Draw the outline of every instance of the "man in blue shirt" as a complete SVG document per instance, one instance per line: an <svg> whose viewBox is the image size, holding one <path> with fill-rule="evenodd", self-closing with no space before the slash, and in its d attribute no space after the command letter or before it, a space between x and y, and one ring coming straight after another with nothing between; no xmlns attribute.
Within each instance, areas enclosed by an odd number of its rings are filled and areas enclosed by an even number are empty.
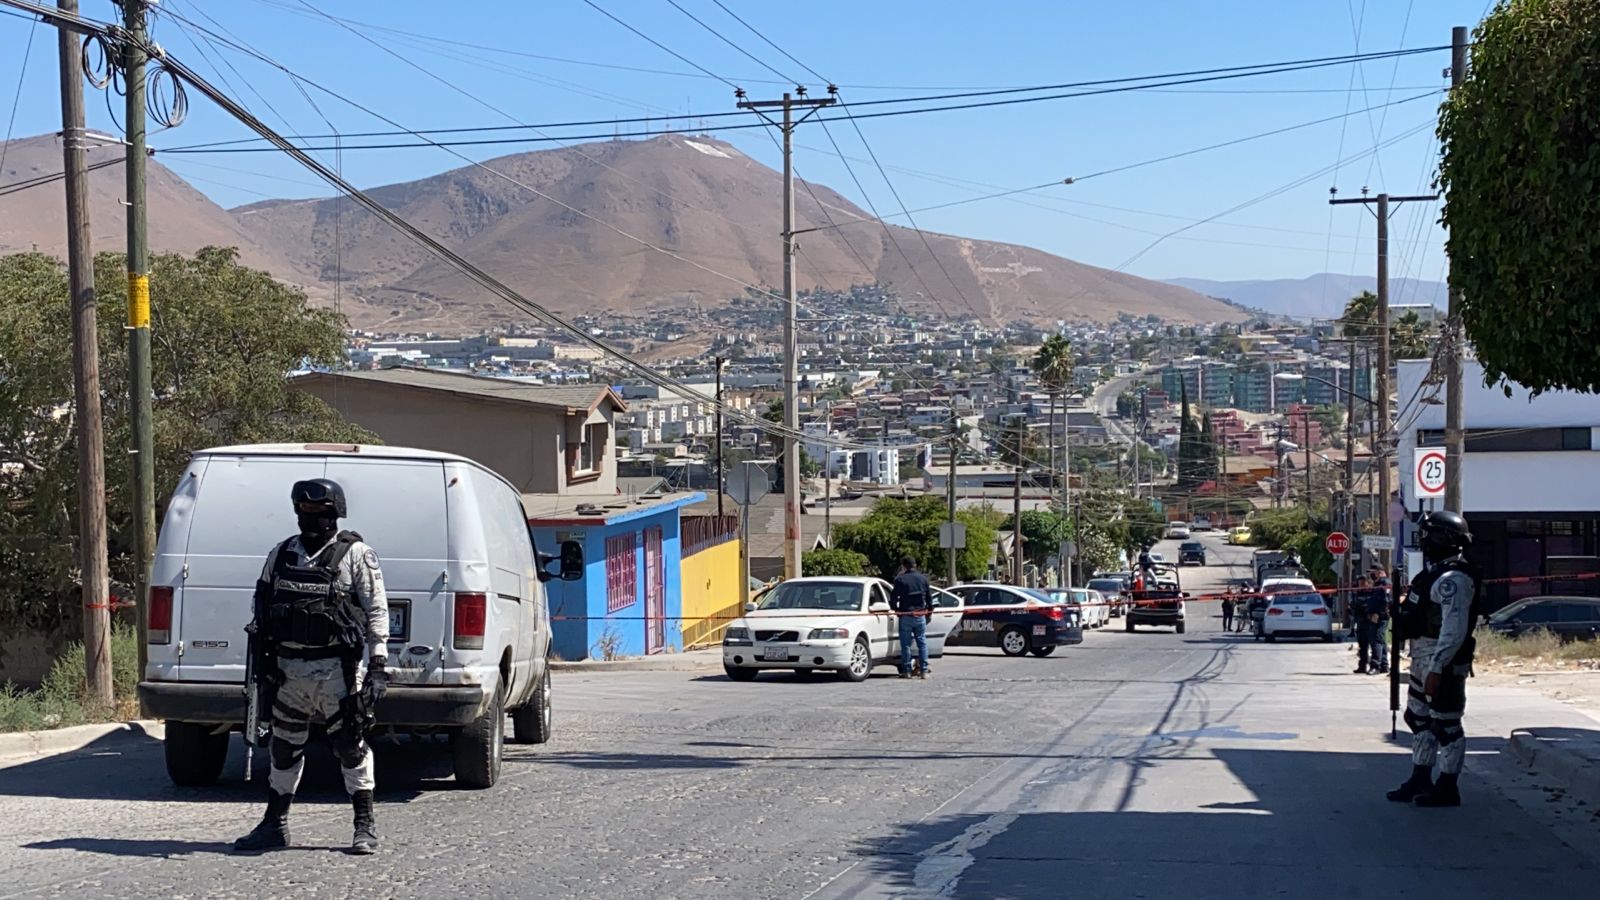
<svg viewBox="0 0 1600 900"><path fill-rule="evenodd" d="M892 584L891 607L898 616L898 627L901 656L898 677L909 678L914 674L925 679L929 674L926 634L927 622L933 608L932 590L928 579L916 569L916 561L908 556L901 560L899 573ZM912 668L912 646L914 642L917 653L917 667Z"/></svg>

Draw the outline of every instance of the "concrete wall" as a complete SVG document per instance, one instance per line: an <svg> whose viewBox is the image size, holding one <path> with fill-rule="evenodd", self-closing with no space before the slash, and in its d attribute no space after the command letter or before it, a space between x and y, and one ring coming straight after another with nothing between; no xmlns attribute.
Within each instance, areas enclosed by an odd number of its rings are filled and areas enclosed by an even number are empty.
<svg viewBox="0 0 1600 900"><path fill-rule="evenodd" d="M567 538L578 540L585 546L586 575L580 582L551 582L547 585L555 652L565 661L601 657L601 641L609 634L614 636L617 655L637 656L646 654L646 585L645 530L656 527L662 530L663 630L664 644L654 652L682 649L680 628L683 612L682 565L678 508L671 506L611 524L542 527L535 523L532 529L538 547L554 547ZM606 555L607 539L627 534L634 538L635 582L632 602L613 611L608 610Z"/></svg>
<svg viewBox="0 0 1600 900"><path fill-rule="evenodd" d="M683 591L681 633L682 645L686 647L698 644L716 643L732 617L741 614L748 591L740 591L740 541L730 540L683 558L681 579Z"/></svg>

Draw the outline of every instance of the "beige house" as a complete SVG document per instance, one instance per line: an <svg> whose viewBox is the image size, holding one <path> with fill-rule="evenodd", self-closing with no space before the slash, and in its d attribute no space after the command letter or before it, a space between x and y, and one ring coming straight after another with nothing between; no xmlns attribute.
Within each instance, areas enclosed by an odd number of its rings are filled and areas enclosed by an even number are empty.
<svg viewBox="0 0 1600 900"><path fill-rule="evenodd" d="M481 463L502 475L524 494L611 497L618 491L613 422L627 405L605 385L546 386L419 368L393 368L379 370L308 374L294 378L290 384L327 402L349 421L375 432L384 443L458 454Z"/></svg>

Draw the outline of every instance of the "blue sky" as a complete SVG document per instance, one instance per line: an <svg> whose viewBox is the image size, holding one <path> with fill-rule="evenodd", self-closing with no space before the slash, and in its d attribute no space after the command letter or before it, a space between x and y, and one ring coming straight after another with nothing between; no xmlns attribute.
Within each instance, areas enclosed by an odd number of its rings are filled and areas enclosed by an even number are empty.
<svg viewBox="0 0 1600 900"><path fill-rule="evenodd" d="M1149 277L1272 278L1373 270L1372 219L1357 207L1328 208L1329 186L1350 197L1364 185L1396 193L1428 193L1436 150L1431 126L1437 97L1358 112L1444 86L1448 50L1405 58L1179 88L863 121L860 129L910 210L1084 174L1322 118L1348 116L1321 125L1005 200L974 202L916 216L924 229L1035 246L1073 259ZM1050 84L1448 44L1451 25L1475 25L1487 9L1484 0L1147 0L1137 3L816 0L806 5L721 1L807 66L842 84L847 101L912 96L940 89ZM454 89L294 0L161 0L162 9L234 38L303 75L411 128L444 128L643 116L679 116L732 109L731 88L645 41L581 0L451 3L434 0L306 0L319 11L393 30L358 29L450 84ZM277 128L300 133L347 132L391 127L343 102L308 87L315 110L287 76L230 48L209 44L182 22L158 13L154 38ZM12 132L21 137L59 129L54 32L19 18L0 16L0 126L12 113L12 92L21 87ZM779 76L726 44L665 0L594 0L600 7L696 64L765 98L782 92ZM279 154L167 155L161 160L226 207L270 197L327 195L326 186ZM1414 203L1394 218L1391 274L1435 280L1445 271L1435 207ZM363 187L421 177L464 164L443 150L346 151L342 171ZM812 124L797 133L797 171L868 206L822 130ZM707 0L676 2L787 78L818 81ZM159 148L246 137L246 130L194 95L184 125L150 139ZM837 123L831 130L880 213L899 207L854 129ZM776 167L776 146L758 129L722 135L751 156ZM92 127L115 130L104 100L92 87L87 100ZM475 160L554 145L460 148ZM1280 193L1164 240L1160 236L1276 191ZM85 16L111 18L111 0L81 0Z"/></svg>

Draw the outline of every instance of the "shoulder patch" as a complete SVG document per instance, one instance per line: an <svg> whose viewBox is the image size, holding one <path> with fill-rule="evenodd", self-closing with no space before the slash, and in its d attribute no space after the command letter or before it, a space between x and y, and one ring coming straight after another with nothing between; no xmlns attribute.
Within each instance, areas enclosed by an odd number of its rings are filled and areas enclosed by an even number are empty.
<svg viewBox="0 0 1600 900"><path fill-rule="evenodd" d="M377 568L379 564L378 556L373 548L368 547L364 552L363 559L369 567Z"/></svg>
<svg viewBox="0 0 1600 900"><path fill-rule="evenodd" d="M1436 583L1436 588L1441 596L1446 599L1452 598L1459 592L1459 586L1456 579L1447 577L1441 579Z"/></svg>

